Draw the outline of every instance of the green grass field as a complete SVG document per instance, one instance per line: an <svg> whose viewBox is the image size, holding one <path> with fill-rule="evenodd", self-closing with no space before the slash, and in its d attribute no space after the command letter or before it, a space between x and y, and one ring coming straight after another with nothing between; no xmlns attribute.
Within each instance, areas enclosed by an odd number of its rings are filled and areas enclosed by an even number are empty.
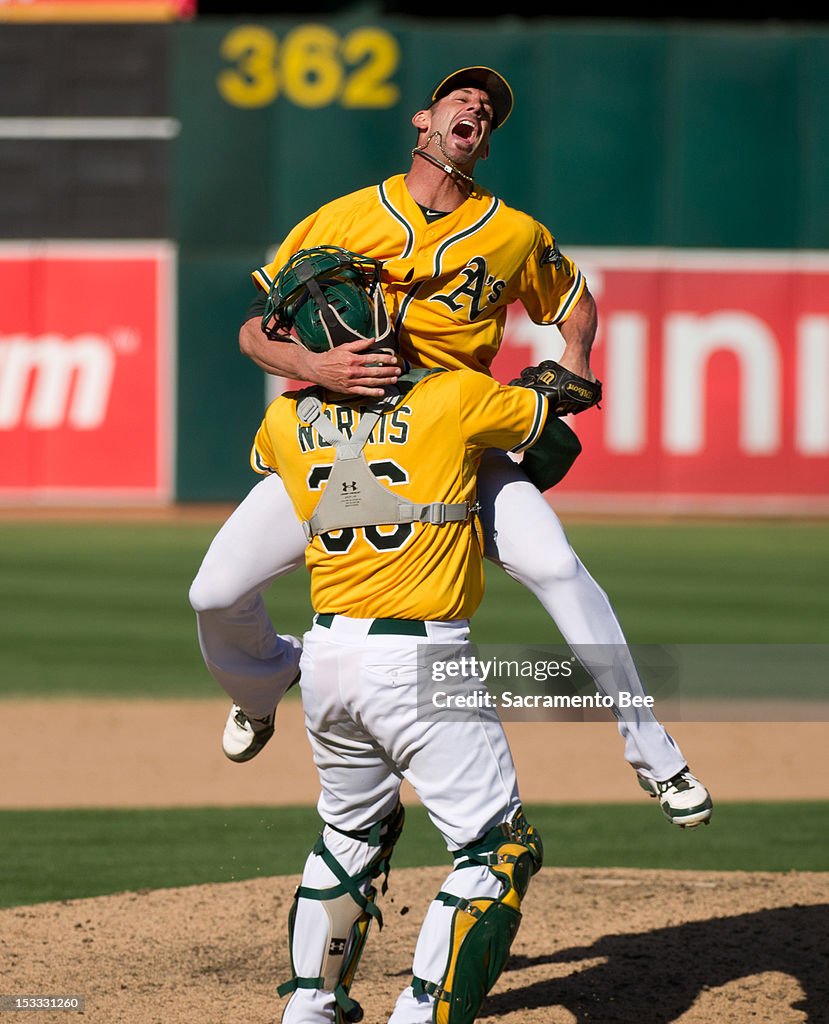
<svg viewBox="0 0 829 1024"><path fill-rule="evenodd" d="M257 877L299 873L321 825L315 810L299 808L188 808L132 811L120 810L0 811L0 832L4 837L3 871L0 880L0 906L25 905L42 901L96 896L117 892L244 880ZM829 819L822 804L784 804L718 805L712 826L682 832L664 821L655 805L536 806L526 809L543 836L547 867L631 867L688 870L802 871L829 870ZM450 864L438 835L419 806L407 807L406 827L394 853L395 868ZM758 844L758 832L767 838Z"/></svg>
<svg viewBox="0 0 829 1024"><path fill-rule="evenodd" d="M0 697L7 698L3 714L12 713L14 699L25 696L217 697L221 692L203 667L186 592L218 524L4 522L0 524ZM829 523L774 522L566 523L571 541L587 566L608 593L632 644L829 644ZM204 809L133 811L0 811L3 842L0 905L298 872L319 823L313 809ZM547 842L547 864L562 866L626 866L742 870L828 870L829 817L826 804L717 805L715 827L683 833L660 821L658 811L649 803L632 807L539 807L531 810ZM560 636L533 597L501 572L488 567L486 597L473 625L473 639L490 644L559 644ZM266 594L272 616L284 632L303 633L311 618L306 574L302 570L281 581ZM421 809L413 807L395 860L398 866L446 863L445 853Z"/></svg>
<svg viewBox="0 0 829 1024"><path fill-rule="evenodd" d="M65 694L214 697L219 692L201 663L187 591L216 527L202 524L5 523L0 525L0 695ZM588 568L608 593L632 644L829 644L829 523L711 523L571 525L567 533ZM488 643L560 644L560 635L532 595L500 571L490 567L487 572L487 594L473 624L473 638ZM271 614L284 632L302 633L311 620L307 575L301 570L279 582L266 595Z"/></svg>

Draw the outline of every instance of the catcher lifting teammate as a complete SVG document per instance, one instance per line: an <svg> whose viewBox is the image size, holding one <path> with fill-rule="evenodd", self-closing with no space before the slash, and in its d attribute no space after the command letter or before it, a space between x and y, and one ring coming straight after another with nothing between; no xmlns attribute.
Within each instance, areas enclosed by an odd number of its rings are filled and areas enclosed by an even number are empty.
<svg viewBox="0 0 829 1024"><path fill-rule="evenodd" d="M541 366L525 369L519 386L504 386L476 370L412 369L376 399L336 395L318 386L285 394L270 404L254 442L250 462L257 472L279 474L305 532L315 623L302 639L301 686L306 728L322 787L317 807L325 825L308 859L288 918L292 976L278 990L289 997L282 1024L346 1023L363 1017L351 987L372 920L382 921L374 879L386 875L404 818L399 789L404 778L412 785L444 840L455 863L426 914L415 952L411 982L402 990L390 1019L393 1024L470 1024L503 968L521 920L521 903L543 856L541 838L523 814L513 759L497 713L430 714L429 659L470 657L469 622L483 595L484 577L476 499L476 471L482 456L490 447L524 454L524 469L540 488L550 486L565 473L581 449L575 434L550 411L563 400L558 375ZM277 274L263 319L266 331L292 330L313 351L323 351L363 336L383 345L392 335L378 275L364 257L329 246L301 250ZM478 679L467 678L453 692L466 698L484 692Z"/></svg>
<svg viewBox="0 0 829 1024"><path fill-rule="evenodd" d="M438 84L411 120L418 135L408 171L325 204L292 229L269 264L252 272L258 294L240 329L240 350L266 371L288 379L306 381L346 396L378 397L409 368L467 369L491 377L490 367L502 341L507 306L518 300L535 323L556 327L565 345L554 372L567 371L583 404L559 409L585 408L601 394L589 363L597 323L596 306L581 272L544 225L495 196L474 179L478 161L487 158L493 135L510 118L514 96L504 76L484 66L455 70ZM303 564L306 537L280 476L272 473L256 485L220 529L208 550L190 590L204 663L233 701L223 735L223 752L235 762L256 756L273 734L276 705L299 676L300 640L274 631L262 595L277 579ZM541 491L506 452L490 449L480 463L477 492L485 556L531 590L554 621L561 635L604 694L645 694L614 608L569 543L558 518ZM390 325L388 346L360 338L317 352L275 337L263 320L266 301L281 269L301 250L333 244L378 262ZM625 757L644 790L657 799L668 821L685 828L708 822L713 809L710 794L688 769L686 757L649 708L642 706L636 718L617 717ZM439 432L429 457L437 458L441 445ZM608 649L615 653L611 671L606 664Z"/></svg>

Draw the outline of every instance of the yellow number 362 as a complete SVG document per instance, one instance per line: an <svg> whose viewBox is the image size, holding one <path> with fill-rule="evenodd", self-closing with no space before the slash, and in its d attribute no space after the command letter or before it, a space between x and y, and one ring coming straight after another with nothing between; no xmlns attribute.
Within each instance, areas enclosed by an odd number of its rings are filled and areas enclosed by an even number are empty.
<svg viewBox="0 0 829 1024"><path fill-rule="evenodd" d="M281 42L271 30L258 25L241 25L232 29L221 42L220 51L222 58L232 65L219 72L217 84L220 95L231 105L244 108L256 108L271 104L281 95L290 102L305 108L319 108L336 103L347 108L389 108L399 100L399 89L391 79L399 64L399 46L393 35L379 28L368 26L355 29L342 37L325 25L305 24L287 33Z"/></svg>

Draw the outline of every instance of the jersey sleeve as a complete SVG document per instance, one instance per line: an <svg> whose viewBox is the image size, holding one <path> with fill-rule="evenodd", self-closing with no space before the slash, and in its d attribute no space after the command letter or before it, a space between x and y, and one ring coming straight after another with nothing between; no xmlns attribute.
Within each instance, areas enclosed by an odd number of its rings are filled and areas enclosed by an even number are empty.
<svg viewBox="0 0 829 1024"><path fill-rule="evenodd" d="M294 227L282 242L270 262L252 272L252 277L255 285L267 294L270 290L274 278L282 266L299 250L308 246L307 239L314 229L323 211L317 211L307 217Z"/></svg>
<svg viewBox="0 0 829 1024"><path fill-rule="evenodd" d="M536 244L522 272L518 297L534 323L556 325L566 321L586 287L586 279L574 261L560 251L553 236L544 225L537 224Z"/></svg>
<svg viewBox="0 0 829 1024"><path fill-rule="evenodd" d="M279 246L270 262L252 272L253 281L258 288L267 293L280 269L300 250L317 246L336 244L349 247L346 239L349 224L354 224L359 231L361 224L360 212L369 196L374 194L374 189L367 188L357 192L342 196L325 204L299 222L288 234Z"/></svg>
<svg viewBox="0 0 829 1024"><path fill-rule="evenodd" d="M521 452L532 446L540 436L547 418L548 404L543 395L533 389L503 385L486 375L474 371L456 370L459 395L459 416L462 435L467 444L482 448L498 448L514 452Z"/></svg>

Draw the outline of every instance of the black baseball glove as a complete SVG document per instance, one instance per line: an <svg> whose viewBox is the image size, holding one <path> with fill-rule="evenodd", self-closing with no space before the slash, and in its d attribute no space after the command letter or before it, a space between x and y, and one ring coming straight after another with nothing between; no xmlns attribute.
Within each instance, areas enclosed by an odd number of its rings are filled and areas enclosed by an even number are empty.
<svg viewBox="0 0 829 1024"><path fill-rule="evenodd" d="M545 395L555 416L563 416L580 413L594 406L598 406L602 398L602 385L600 381L591 381L567 369L554 360L546 360L538 365L525 368L519 378L510 381L510 385L529 387Z"/></svg>

